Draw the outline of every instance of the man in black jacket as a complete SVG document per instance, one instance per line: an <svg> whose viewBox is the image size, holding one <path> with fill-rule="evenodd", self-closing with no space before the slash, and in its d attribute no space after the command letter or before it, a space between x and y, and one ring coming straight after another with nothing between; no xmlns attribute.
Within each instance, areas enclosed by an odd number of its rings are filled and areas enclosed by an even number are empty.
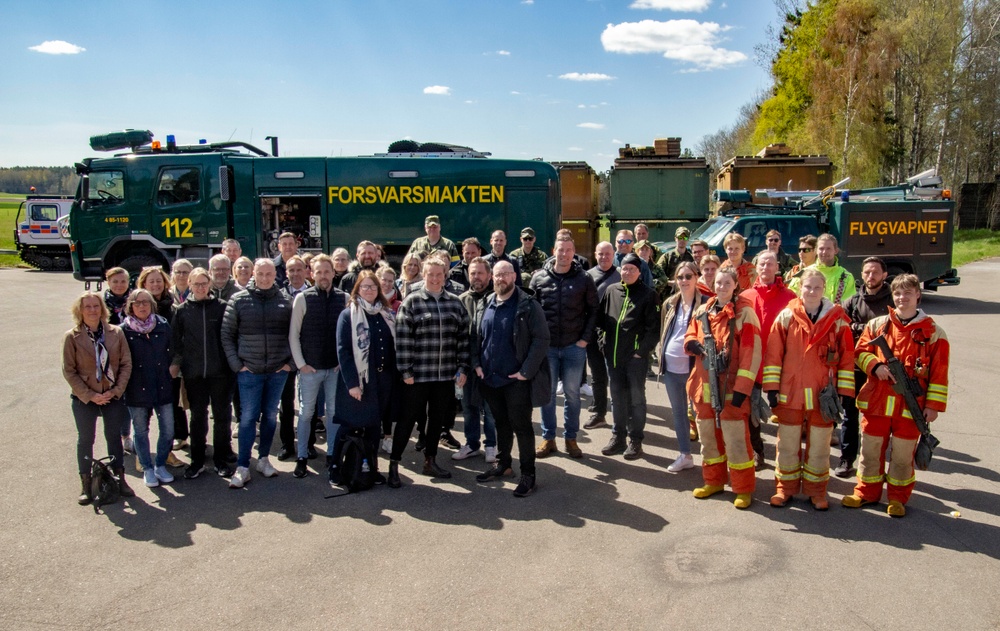
<svg viewBox="0 0 1000 631"><path fill-rule="evenodd" d="M549 333L543 310L535 300L515 285L519 277L510 262L502 261L495 265L493 273L495 293L488 297L485 306L477 310L472 343L472 363L480 380L480 390L496 421L498 449L497 460L492 467L476 478L479 483L511 475L513 438L517 436L520 462L521 478L514 492L514 497L523 497L534 491L536 485L534 437L531 421L532 406L549 401L551 380L546 373Z"/></svg>
<svg viewBox="0 0 1000 631"><path fill-rule="evenodd" d="M880 257L869 257L864 260L861 274L864 285L862 290L844 301L843 306L851 322L850 326L856 344L868 321L876 317L887 315L894 305L890 288L885 282L888 275L885 262ZM859 412L854 397L842 397L845 414L845 419L840 436L841 457L840 462L834 470L834 475L841 478L848 478L854 469L854 464L858 455L860 439L859 434ZM868 379L866 373L855 367L855 392L859 392Z"/></svg>
<svg viewBox="0 0 1000 631"><path fill-rule="evenodd" d="M203 473L208 429L208 409L211 404L213 421L213 458L216 472L225 477L231 476L233 472L227 461L232 453L231 436L231 401L232 375L221 346L221 327L227 303L217 298L211 291L211 279L203 268L195 268L188 277L191 294L187 300L176 307L172 321L173 355L170 371L173 377L183 376L190 407L191 462L184 474L185 479L192 479ZM212 261L221 256L228 268L228 259L223 255L216 255Z"/></svg>
<svg viewBox="0 0 1000 631"><path fill-rule="evenodd" d="M230 481L230 488L242 488L250 479L249 464L256 432L256 422L260 419L260 434L257 469L264 477L272 477L278 474L268 459L276 427L277 408L288 374L294 367L288 340L291 311L291 305L275 284L275 265L271 259L262 258L255 261L253 278L247 289L236 294L227 306L222 327L222 344L231 370L236 373L241 401L241 416L239 424L237 469Z"/></svg>
<svg viewBox="0 0 1000 631"><path fill-rule="evenodd" d="M608 378L607 365L597 340L599 332L595 327L595 335L586 348L587 354L587 363L593 376L592 390L593 394L592 416L584 426L585 429L592 429L605 425L608 406ZM586 271L596 282L598 300L601 301L608 287L621 283L621 276L618 268L614 266L614 259L615 249L610 242L605 241L598 244L595 249L596 266Z"/></svg>
<svg viewBox="0 0 1000 631"><path fill-rule="evenodd" d="M327 466L329 470L333 464L333 445L339 426L333 424L338 376L339 362L337 352L336 327L339 316L346 307L348 294L333 286L334 269L332 258L322 253L312 259L311 264L315 285L294 296L289 334L290 351L298 368L298 391L299 407L297 433L298 446L294 478L304 478L307 473L307 464L314 437L312 421L320 395L324 396L327 443Z"/></svg>
<svg viewBox="0 0 1000 631"><path fill-rule="evenodd" d="M483 257L488 263L492 269L499 261L506 261L511 263L518 276L516 280L516 285L521 286L521 280L519 263L506 254L505 250L507 243L507 239L504 231L500 230L496 230L492 233L490 241L491 252Z"/></svg>
<svg viewBox="0 0 1000 631"><path fill-rule="evenodd" d="M633 460L641 457L646 417L645 375L649 365L649 355L657 343L659 332L658 298L655 292L641 281L640 258L633 253L623 257L620 269L622 282L607 289L600 304L598 324L604 335L604 350L610 381L613 416L612 438L602 451L605 456L623 453L626 460ZM629 442L626 448L626 433Z"/></svg>
<svg viewBox="0 0 1000 631"><path fill-rule="evenodd" d="M575 260L575 245L570 235L560 232L556 239L555 254L531 280L530 288L545 313L550 335L550 346L547 354L551 376L550 401L542 407L542 443L536 452L536 457L546 457L557 450L555 438L556 426L556 393L558 381L562 380L564 388L564 435L567 453L576 459L583 456L576 439L579 428L581 379L586 360L586 346L593 337L598 304L596 286L593 280Z"/></svg>

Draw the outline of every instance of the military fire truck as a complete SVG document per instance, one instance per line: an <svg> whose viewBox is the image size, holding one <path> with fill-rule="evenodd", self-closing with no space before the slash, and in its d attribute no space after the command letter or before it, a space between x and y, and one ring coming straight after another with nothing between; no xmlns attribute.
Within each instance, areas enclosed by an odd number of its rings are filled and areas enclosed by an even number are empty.
<svg viewBox="0 0 1000 631"><path fill-rule="evenodd" d="M457 240L476 235L485 244L494 229L517 235L523 227L532 226L540 244L552 244L560 221L559 181L555 167L540 161L495 159L474 150L397 153L353 157L276 157L244 142L201 143L183 146L167 135L165 144L154 140L150 131L130 130L90 138L94 151L129 150L110 157L85 159L75 167L81 178L66 231L71 245L74 275L80 281L99 281L108 267L122 266L134 273L148 265L168 265L179 257L203 264L230 237L239 241L246 257L275 256L277 236L286 231L298 236L301 251L328 252L341 245L351 251L364 238L382 244L393 261L399 261L415 237L423 236L423 221L427 215L439 215L444 236Z"/></svg>

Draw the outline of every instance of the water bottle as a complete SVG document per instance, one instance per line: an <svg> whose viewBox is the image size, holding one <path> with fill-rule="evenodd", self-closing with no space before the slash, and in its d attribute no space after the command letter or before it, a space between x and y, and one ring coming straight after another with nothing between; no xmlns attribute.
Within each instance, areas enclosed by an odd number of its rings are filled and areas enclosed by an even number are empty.
<svg viewBox="0 0 1000 631"><path fill-rule="evenodd" d="M368 473L370 472L370 468L369 463L367 458L364 458L362 464L361 469L362 473Z"/></svg>

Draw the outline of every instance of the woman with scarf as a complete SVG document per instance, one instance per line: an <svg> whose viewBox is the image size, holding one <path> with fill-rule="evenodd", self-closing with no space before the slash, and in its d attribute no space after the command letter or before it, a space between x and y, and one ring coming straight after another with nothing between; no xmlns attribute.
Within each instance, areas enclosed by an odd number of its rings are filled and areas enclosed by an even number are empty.
<svg viewBox="0 0 1000 631"><path fill-rule="evenodd" d="M134 443L137 459L143 470L144 481L147 487L155 487L162 483L170 483L174 479L167 469L167 458L171 453L174 430L174 417L172 401L172 378L170 373L172 332L167 319L153 312L154 300L151 293L143 289L137 289L130 296L126 306L126 316L122 326L132 357L132 373L125 395L134 430ZM158 421L158 437L155 462L151 458L149 442L149 422L154 410Z"/></svg>
<svg viewBox="0 0 1000 631"><path fill-rule="evenodd" d="M382 265L377 268L376 274L379 281L382 294L385 298L390 307L391 312L395 315L402 301L400 293L396 288L396 272L388 265Z"/></svg>
<svg viewBox="0 0 1000 631"><path fill-rule="evenodd" d="M692 492L695 498L704 499L723 491L727 480L736 494L734 506L739 509L749 508L755 486L754 455L750 444L749 423L751 394L762 358L759 323L750 300L739 295L737 271L732 268L721 268L715 279L716 296L694 311L684 342L685 351L695 358L693 370L687 382L687 394L694 404L701 443L703 485ZM711 383L705 363L705 346L709 334L714 340L718 353L723 359L718 371L717 390L722 406L721 412L716 412L711 403Z"/></svg>
<svg viewBox="0 0 1000 631"><path fill-rule="evenodd" d="M395 342L395 317L388 302L382 293L377 275L372 270L362 270L352 290L347 308L339 316L337 328L337 349L340 366L340 380L337 391L335 415L340 426L335 442L334 463L339 461L344 440L350 431L360 429L363 433L363 439L370 453L375 454L380 436L388 437L392 435L392 423L397 413L400 377L396 367ZM377 471L377 462L372 462L373 469Z"/></svg>
<svg viewBox="0 0 1000 631"><path fill-rule="evenodd" d="M174 300L170 290L172 285L169 277L160 266L151 266L143 268L136 283L136 287L147 290L153 297L155 304L155 313L167 319L171 319Z"/></svg>
<svg viewBox="0 0 1000 631"><path fill-rule="evenodd" d="M85 506L91 502L91 467L98 415L103 418L105 440L111 460L110 467L118 477L120 494L125 497L135 496L124 478L123 451L120 426L128 422L128 412L123 398L132 370L131 356L125 336L120 328L108 323L108 310L100 294L88 291L80 295L73 304L71 309L75 326L63 336L63 375L71 388L71 405L78 433L77 448L78 467L82 485L78 503Z"/></svg>
<svg viewBox="0 0 1000 631"><path fill-rule="evenodd" d="M659 377L664 384L669 400L680 454L666 470L672 474L695 467L691 450L691 432L697 437L696 425L688 417L689 403L686 390L686 384L694 364L693 358L684 352L684 338L695 310L707 301L707 297L697 290L699 274L697 265L690 261L682 261L676 266L674 280L678 290L663 303L661 329L662 335L659 352Z"/></svg>
<svg viewBox="0 0 1000 631"><path fill-rule="evenodd" d="M105 276L108 287L104 293L104 301L109 310L109 323L119 327L124 316L123 312L129 293L129 275L128 271L121 267L113 267L107 271ZM127 445L125 450L130 450Z"/></svg>

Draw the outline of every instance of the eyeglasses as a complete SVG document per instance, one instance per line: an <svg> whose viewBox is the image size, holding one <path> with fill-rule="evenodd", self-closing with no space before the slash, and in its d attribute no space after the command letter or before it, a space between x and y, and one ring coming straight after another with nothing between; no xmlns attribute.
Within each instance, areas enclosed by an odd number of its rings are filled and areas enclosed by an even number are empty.
<svg viewBox="0 0 1000 631"><path fill-rule="evenodd" d="M192 288L193 287L208 287L210 283L206 281L197 281L191 283Z"/></svg>
<svg viewBox="0 0 1000 631"><path fill-rule="evenodd" d="M186 276L190 274L190 271L172 271L173 275L178 276Z"/></svg>
<svg viewBox="0 0 1000 631"><path fill-rule="evenodd" d="M690 274L677 275L676 278L678 280L690 280L694 278L694 275L689 273Z"/></svg>
<svg viewBox="0 0 1000 631"><path fill-rule="evenodd" d="M497 277L506 277L513 276L516 274L512 271L508 272L503 272L495 273L494 276Z"/></svg>
<svg viewBox="0 0 1000 631"><path fill-rule="evenodd" d="M623 245L632 244L634 240L630 239L621 239L617 240L618 245Z"/></svg>
<svg viewBox="0 0 1000 631"><path fill-rule="evenodd" d="M808 253L813 251L813 248L809 247L802 248L800 247L798 251Z"/></svg>
<svg viewBox="0 0 1000 631"><path fill-rule="evenodd" d="M529 236L522 236L521 239L523 241L534 241L535 239L535 237Z"/></svg>
<svg viewBox="0 0 1000 631"><path fill-rule="evenodd" d="M779 242L782 240L779 238L767 238L767 242Z"/></svg>
<svg viewBox="0 0 1000 631"><path fill-rule="evenodd" d="M146 300L137 300L132 303L134 307L135 306L151 306L152 304L150 301Z"/></svg>
<svg viewBox="0 0 1000 631"><path fill-rule="evenodd" d="M364 291L375 291L379 288L375 286L370 284L364 284L359 287L359 290Z"/></svg>

